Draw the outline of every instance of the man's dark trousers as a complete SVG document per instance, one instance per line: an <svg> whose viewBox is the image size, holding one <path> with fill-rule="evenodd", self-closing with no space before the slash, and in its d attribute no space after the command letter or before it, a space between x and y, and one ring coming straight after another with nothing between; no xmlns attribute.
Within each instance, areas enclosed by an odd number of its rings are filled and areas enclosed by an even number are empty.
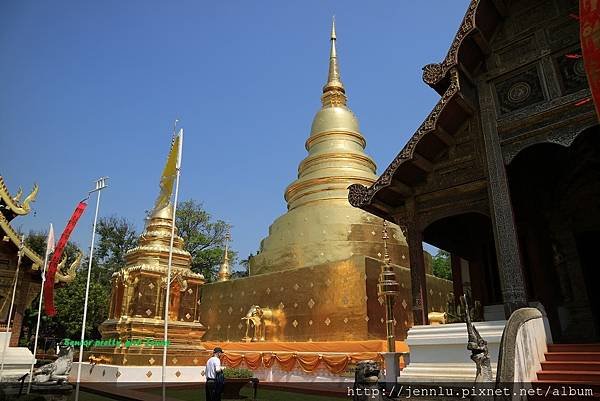
<svg viewBox="0 0 600 401"><path fill-rule="evenodd" d="M205 384L206 400L209 401L221 401L221 392L217 387L216 381L213 379L207 379L206 386Z"/></svg>

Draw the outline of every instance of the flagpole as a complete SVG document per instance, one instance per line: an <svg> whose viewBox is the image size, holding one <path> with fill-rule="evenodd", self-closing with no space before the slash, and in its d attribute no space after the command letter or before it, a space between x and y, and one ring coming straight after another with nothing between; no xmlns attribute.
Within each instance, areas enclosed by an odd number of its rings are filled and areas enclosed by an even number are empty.
<svg viewBox="0 0 600 401"><path fill-rule="evenodd" d="M33 360L30 369L28 384L27 394L30 394L33 372L34 366L36 362L36 357L40 324L41 314L43 299L44 286L46 278L46 273L49 255L51 251L52 246L48 240L47 243L45 254L44 265L42 273L42 279L39 300L36 328L34 339ZM52 223L50 226L50 230L53 231Z"/></svg>
<svg viewBox="0 0 600 401"><path fill-rule="evenodd" d="M1 360L0 375L0 379L4 376L4 365L6 352L10 341L10 329L13 310L18 279L22 257L23 250L24 244L24 234L21 237L21 242L19 246L18 258L15 275L12 296L8 317L6 327L6 337L3 351Z"/></svg>
<svg viewBox="0 0 600 401"><path fill-rule="evenodd" d="M91 275L94 245L96 230L97 220L99 208L101 191L106 187L106 181L109 177L102 177L96 181L96 188L89 193L97 192L97 199L93 227L90 249L87 276L85 298L84 302L83 317L81 333L78 365L76 381L75 401L79 401L79 395L81 371L83 358L83 352L85 336L85 329L87 317L87 313Z"/></svg>
<svg viewBox="0 0 600 401"><path fill-rule="evenodd" d="M162 373L162 399L166 400L166 377L168 330L169 311L170 291L172 267L172 261L176 222L176 214L178 198L178 191L181 167L181 162L183 139L183 129L180 129L179 134L180 135L179 142L178 155L176 165L176 171L175 190L173 210L170 243L167 274L164 316L164 337L163 350Z"/></svg>

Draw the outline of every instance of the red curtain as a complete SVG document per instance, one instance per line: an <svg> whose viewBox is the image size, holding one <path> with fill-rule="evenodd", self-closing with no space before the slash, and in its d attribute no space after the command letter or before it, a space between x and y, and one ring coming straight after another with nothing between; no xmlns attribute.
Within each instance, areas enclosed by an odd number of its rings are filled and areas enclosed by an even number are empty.
<svg viewBox="0 0 600 401"><path fill-rule="evenodd" d="M600 0L580 0L580 36L585 67L590 88L598 117L600 118Z"/></svg>

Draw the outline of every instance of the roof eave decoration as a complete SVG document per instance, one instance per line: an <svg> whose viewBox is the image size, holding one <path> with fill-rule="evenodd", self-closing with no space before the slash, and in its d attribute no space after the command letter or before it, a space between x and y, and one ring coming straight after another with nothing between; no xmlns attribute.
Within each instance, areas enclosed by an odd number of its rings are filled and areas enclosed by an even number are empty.
<svg viewBox="0 0 600 401"><path fill-rule="evenodd" d="M8 238L17 248L21 248L21 239L19 235L11 226L9 222L4 215L0 213L0 227L4 233L4 239ZM32 261L32 269L37 270L43 265L43 261L42 257L25 245L23 245L23 253L28 259Z"/></svg>
<svg viewBox="0 0 600 401"><path fill-rule="evenodd" d="M425 120L415 132L401 151L372 186L366 187L360 184L354 184L349 187L349 193L348 198L351 205L358 208L367 209L371 212L374 212L370 206L377 192L383 188L390 186L393 178L396 172L401 165L407 162L416 160L414 159L419 156L415 153L415 149L420 141L428 135L437 135L436 130L438 121L448 104L459 94L460 90L459 74L456 68L450 69L450 83L449 87ZM375 213L385 218L390 216L385 216L380 213Z"/></svg>
<svg viewBox="0 0 600 401"><path fill-rule="evenodd" d="M4 203L6 208L16 215L25 215L29 213L31 209L31 202L34 202L37 196L40 187L35 183L30 194L20 203L20 199L22 194L22 190L20 188L15 197L11 195L6 185L2 176L0 176L0 198Z"/></svg>
<svg viewBox="0 0 600 401"><path fill-rule="evenodd" d="M472 0L468 8L446 56L442 62L429 64L423 67L423 73L422 77L423 81L439 93L440 95L445 92L449 83L449 78L450 70L454 67L460 66L460 52L463 44L467 38L471 37L484 54L489 51L486 39L477 25L477 17L480 12L489 12L491 6L497 14L501 16L506 13L506 5L504 0ZM484 3L488 7L483 7Z"/></svg>
<svg viewBox="0 0 600 401"><path fill-rule="evenodd" d="M472 0L468 8L446 56L442 62L435 64L428 64L423 69L423 81L442 95L441 99L395 159L391 163L375 183L371 187L366 187L360 184L354 184L349 187L349 193L348 197L350 204L386 219L393 220L388 211L381 207L377 207L375 197L378 191L391 185L394 176L399 167L408 162L415 161L415 149L425 136L439 134L443 129L436 131L439 118L449 104L456 98L461 102L460 95L459 70L464 71L464 66L459 58L461 48L466 39L472 37L484 55L488 52L487 40L477 25L477 17L479 12L489 12L492 7L495 13L500 16L506 15L506 0Z"/></svg>

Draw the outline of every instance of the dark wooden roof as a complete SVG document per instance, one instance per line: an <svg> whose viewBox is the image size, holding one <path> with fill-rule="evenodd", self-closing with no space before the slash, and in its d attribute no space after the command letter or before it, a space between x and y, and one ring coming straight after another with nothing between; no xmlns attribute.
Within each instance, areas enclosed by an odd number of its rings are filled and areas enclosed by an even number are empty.
<svg viewBox="0 0 600 401"><path fill-rule="evenodd" d="M476 108L469 99L468 92L472 92L474 84L471 77L478 74L486 55L490 53L489 42L498 25L507 12L507 3L503 0L472 0L456 35L444 60L437 64L429 64L423 68L423 80L442 96L425 120L374 184L368 187L353 183L349 188L349 203L388 220L392 220L391 211L402 204L407 197L411 196L413 187L424 180L433 167L432 162L436 156L454 143L454 135L459 127L475 112Z"/></svg>

